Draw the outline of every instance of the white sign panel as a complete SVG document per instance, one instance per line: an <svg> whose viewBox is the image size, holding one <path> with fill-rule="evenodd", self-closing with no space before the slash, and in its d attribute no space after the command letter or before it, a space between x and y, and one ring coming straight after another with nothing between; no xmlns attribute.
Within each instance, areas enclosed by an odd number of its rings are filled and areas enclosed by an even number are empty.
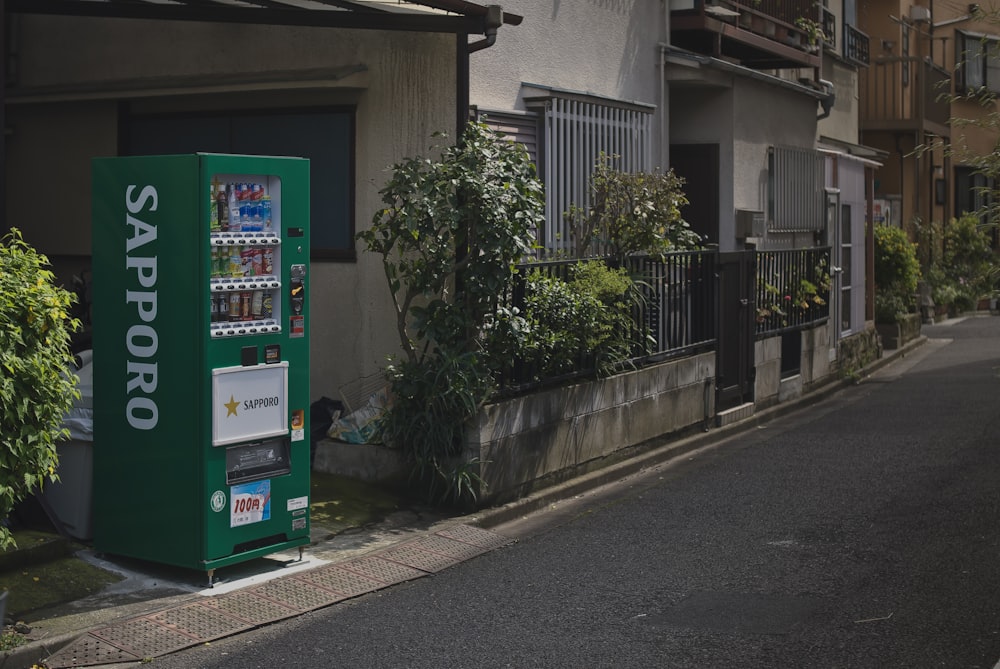
<svg viewBox="0 0 1000 669"><path fill-rule="evenodd" d="M213 445L217 446L284 435L288 435L288 413L287 408L288 366L287 360L274 364L264 364L247 367L234 367L213 369Z"/></svg>

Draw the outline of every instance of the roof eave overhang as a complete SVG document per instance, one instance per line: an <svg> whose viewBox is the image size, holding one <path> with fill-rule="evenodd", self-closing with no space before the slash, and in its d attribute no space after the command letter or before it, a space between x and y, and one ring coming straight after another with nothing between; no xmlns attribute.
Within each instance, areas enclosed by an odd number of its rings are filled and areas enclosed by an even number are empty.
<svg viewBox="0 0 1000 669"><path fill-rule="evenodd" d="M485 10L485 6L462 2L458 4L428 1L426 5L445 10L464 9L470 13L442 15L395 12L348 10L335 8L307 10L297 8L250 6L238 7L206 3L170 5L139 2L81 2L77 0L5 0L6 13L82 16L109 18L122 18L276 25L467 34L485 34L488 28L486 11L471 12L472 7ZM520 24L522 17L504 13L503 22L512 25Z"/></svg>

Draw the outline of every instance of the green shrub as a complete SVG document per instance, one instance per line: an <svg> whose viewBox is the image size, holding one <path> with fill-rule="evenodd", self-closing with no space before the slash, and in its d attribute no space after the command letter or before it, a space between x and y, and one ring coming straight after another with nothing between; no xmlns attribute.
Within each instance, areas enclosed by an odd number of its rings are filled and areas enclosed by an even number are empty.
<svg viewBox="0 0 1000 669"><path fill-rule="evenodd" d="M77 379L72 373L73 357L70 348L70 337L80 324L69 316L73 295L56 285L46 257L24 242L19 231L14 229L0 240L0 518L6 518L16 504L48 479L55 481L57 464L56 441L69 435L59 426L79 394L75 387ZM7 528L0 524L0 550L14 546L14 540Z"/></svg>
<svg viewBox="0 0 1000 669"><path fill-rule="evenodd" d="M874 230L875 243L874 264L874 278L876 286L875 306L876 320L882 322L895 322L900 314L909 313L915 306L915 294L921 274L915 246L908 238L902 229L884 225L877 225Z"/></svg>
<svg viewBox="0 0 1000 669"><path fill-rule="evenodd" d="M632 305L639 294L625 269L611 269L602 261L585 261L574 267L570 281L542 274L537 268L527 276L525 316L528 326L522 358L534 367L536 378L556 377L577 370L588 358L592 359L598 372L604 375L613 372L635 355L637 343L633 337Z"/></svg>

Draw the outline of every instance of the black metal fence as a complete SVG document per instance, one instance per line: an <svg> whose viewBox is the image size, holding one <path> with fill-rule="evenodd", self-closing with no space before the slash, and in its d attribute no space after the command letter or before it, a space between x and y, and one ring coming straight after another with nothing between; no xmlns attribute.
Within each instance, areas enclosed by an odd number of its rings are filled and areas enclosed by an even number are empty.
<svg viewBox="0 0 1000 669"><path fill-rule="evenodd" d="M626 260L625 270L635 283L636 291L631 303L633 329L629 336L632 342L631 358L624 364L635 366L690 354L699 350L712 350L716 337L715 258L715 251L695 251L670 254L663 258L631 257ZM508 393L595 374L599 362L594 355L582 351L575 360L572 371L542 378L536 364L526 360L512 360L505 370L499 370L502 392ZM581 259L532 262L520 265L509 294L503 302L523 315L526 311L528 278L535 271L544 276L570 281ZM610 268L618 268L621 264L613 258L601 258Z"/></svg>
<svg viewBox="0 0 1000 669"><path fill-rule="evenodd" d="M718 255L716 250L672 253L663 258L629 257L624 268L637 286L638 299L632 301L633 343L632 358L625 364L637 366L714 349L719 345ZM798 331L815 325L829 318L830 252L828 248L756 252L755 320L754 333L758 338ZM526 360L512 360L498 373L501 394L511 394L580 377L594 376L599 363L594 355L583 350L567 366L567 370L555 375L542 374L536 363ZM543 276L570 281L581 260L527 262L519 267L516 279L501 302L524 315L528 299L528 278L535 270ZM602 258L609 267L615 268L619 264L611 258Z"/></svg>
<svg viewBox="0 0 1000 669"><path fill-rule="evenodd" d="M808 327L829 318L830 268L830 247L822 248L756 252L756 278L755 295L756 323L755 334L759 337Z"/></svg>

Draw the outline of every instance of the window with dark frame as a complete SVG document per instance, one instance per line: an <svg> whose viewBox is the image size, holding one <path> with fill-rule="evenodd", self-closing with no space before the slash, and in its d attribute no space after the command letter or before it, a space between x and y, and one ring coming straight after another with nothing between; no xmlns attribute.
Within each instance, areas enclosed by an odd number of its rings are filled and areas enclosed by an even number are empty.
<svg viewBox="0 0 1000 669"><path fill-rule="evenodd" d="M978 94L984 92L1000 96L1000 37L956 31L956 92Z"/></svg>
<svg viewBox="0 0 1000 669"><path fill-rule="evenodd" d="M323 108L299 110L249 110L245 112L199 113L128 116L124 122L121 155L153 155L203 152L302 157L310 159L310 242L312 259L356 260L354 213L354 108Z"/></svg>

